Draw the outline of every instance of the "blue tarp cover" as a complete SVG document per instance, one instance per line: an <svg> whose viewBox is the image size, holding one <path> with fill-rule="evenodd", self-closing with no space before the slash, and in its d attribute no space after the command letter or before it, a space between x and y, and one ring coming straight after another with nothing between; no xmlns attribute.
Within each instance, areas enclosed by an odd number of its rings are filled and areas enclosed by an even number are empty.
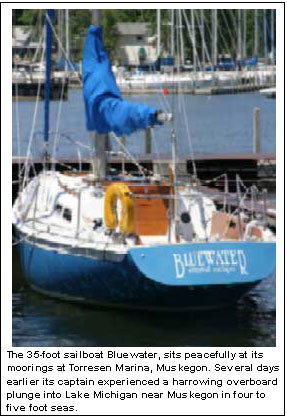
<svg viewBox="0 0 287 418"><path fill-rule="evenodd" d="M133 104L123 100L111 68L108 56L104 48L102 38L102 28L91 26L88 31L85 42L83 58L83 91L85 104L86 120L86 125L88 130L96 131L101 134L112 132L119 136L126 134L130 134L139 129L144 129L157 123L156 120L156 108L147 106L142 104Z"/></svg>

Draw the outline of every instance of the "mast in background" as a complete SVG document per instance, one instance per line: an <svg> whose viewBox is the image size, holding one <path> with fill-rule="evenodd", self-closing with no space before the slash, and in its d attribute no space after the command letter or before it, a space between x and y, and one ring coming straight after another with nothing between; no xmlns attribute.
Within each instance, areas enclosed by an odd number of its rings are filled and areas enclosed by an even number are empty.
<svg viewBox="0 0 287 418"><path fill-rule="evenodd" d="M63 44L63 10L59 9L58 10L57 15L58 33L59 42L58 53L58 60L60 60L62 56L61 44L62 46Z"/></svg>
<svg viewBox="0 0 287 418"><path fill-rule="evenodd" d="M157 57L161 56L160 55L161 47L161 10L159 9L157 9Z"/></svg>
<svg viewBox="0 0 287 418"><path fill-rule="evenodd" d="M202 49L202 68L204 68L205 62L205 35L204 18L204 11L202 8L200 11L200 17L201 21L200 25L201 29L201 33Z"/></svg>
<svg viewBox="0 0 287 418"><path fill-rule="evenodd" d="M170 50L171 54L171 58L172 57L174 58L175 49L174 48L174 9L171 9L171 52Z"/></svg>
<svg viewBox="0 0 287 418"><path fill-rule="evenodd" d="M243 48L242 46L243 54L243 59L246 59L247 55L246 40L247 42L247 11L245 8L243 11Z"/></svg>
<svg viewBox="0 0 287 418"><path fill-rule="evenodd" d="M258 11L256 8L254 11L254 55L257 56L258 56Z"/></svg>
<svg viewBox="0 0 287 418"><path fill-rule="evenodd" d="M238 12L238 23L237 40L237 59L240 60L242 59L242 34L241 27L242 23L241 18L241 9L239 9Z"/></svg>
<svg viewBox="0 0 287 418"><path fill-rule="evenodd" d="M52 30L50 21L54 18L55 14L55 10L47 9L45 18L46 36L46 45L45 68L45 90L44 113L44 151L45 159L47 156L47 152L49 137L49 123L50 89L51 65L52 43Z"/></svg>
<svg viewBox="0 0 287 418"><path fill-rule="evenodd" d="M217 9L213 9L212 12L212 63L214 67L217 65Z"/></svg>
<svg viewBox="0 0 287 418"><path fill-rule="evenodd" d="M183 31L182 14L182 12L179 8L178 12L179 20L179 30L180 40L181 58L181 62L183 66L185 63L185 53L184 48Z"/></svg>
<svg viewBox="0 0 287 418"><path fill-rule="evenodd" d="M197 58L196 53L197 55L196 46L196 39L195 26L194 11L195 10L191 9L191 19L192 35L193 53L193 69L195 73L197 70Z"/></svg>
<svg viewBox="0 0 287 418"><path fill-rule="evenodd" d="M66 50L65 69L65 73L66 77L68 76L69 72L70 51L70 47L69 30L69 9L66 9L65 12L65 18L66 40Z"/></svg>
<svg viewBox="0 0 287 418"><path fill-rule="evenodd" d="M269 63L268 62L268 55L267 38L267 26L266 13L266 9L263 9L263 28L264 46L264 56L265 64Z"/></svg>
<svg viewBox="0 0 287 418"><path fill-rule="evenodd" d="M275 51L274 34L274 19L275 9L271 9L271 55L272 63L274 66L275 62Z"/></svg>

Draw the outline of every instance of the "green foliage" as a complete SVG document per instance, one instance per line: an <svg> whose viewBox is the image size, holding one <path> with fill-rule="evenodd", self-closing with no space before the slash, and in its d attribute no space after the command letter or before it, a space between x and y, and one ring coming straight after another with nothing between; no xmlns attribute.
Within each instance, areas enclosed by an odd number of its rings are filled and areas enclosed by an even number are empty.
<svg viewBox="0 0 287 418"><path fill-rule="evenodd" d="M17 20L16 24L31 26L32 25L36 25L38 20L39 14L39 10L35 9L27 9L25 10L17 10L12 11L15 12Z"/></svg>
<svg viewBox="0 0 287 418"><path fill-rule="evenodd" d="M107 51L112 61L114 60L117 43L118 39L116 33L116 23L119 21L117 15L117 10L111 9L106 9L102 11L102 20L103 32L104 44Z"/></svg>

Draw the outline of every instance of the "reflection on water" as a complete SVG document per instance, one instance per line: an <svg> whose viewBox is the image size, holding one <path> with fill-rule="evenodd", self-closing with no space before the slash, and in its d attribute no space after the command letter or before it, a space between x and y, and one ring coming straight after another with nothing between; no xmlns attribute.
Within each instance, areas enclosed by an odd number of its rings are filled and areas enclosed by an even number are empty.
<svg viewBox="0 0 287 418"><path fill-rule="evenodd" d="M13 248L13 346L73 346L77 347L146 346L210 346L214 347L227 346L275 346L275 277L266 280L240 301L234 309L217 312L169 314L163 313L159 314L142 312L95 309L50 299L37 294L30 290L24 283L21 273L17 252Z"/></svg>

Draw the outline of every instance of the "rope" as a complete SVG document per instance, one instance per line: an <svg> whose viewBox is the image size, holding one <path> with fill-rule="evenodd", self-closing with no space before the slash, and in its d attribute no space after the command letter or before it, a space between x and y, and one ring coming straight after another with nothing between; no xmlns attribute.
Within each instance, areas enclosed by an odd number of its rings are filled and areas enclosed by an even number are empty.
<svg viewBox="0 0 287 418"><path fill-rule="evenodd" d="M112 136L116 141L119 146L123 151L132 161L137 167L144 178L146 176L145 172L143 168L137 161L124 145L122 143L120 140L120 137L119 139L113 131L111 134Z"/></svg>
<svg viewBox="0 0 287 418"><path fill-rule="evenodd" d="M189 24L187 16L185 10L182 10L186 23L186 24L188 31L191 42L191 43L194 49L195 46L193 42L193 39L190 27L190 24ZM197 50L195 48L195 56L197 61L199 65L199 67L202 67L200 63L200 61ZM195 63L192 64L195 65Z"/></svg>
<svg viewBox="0 0 287 418"><path fill-rule="evenodd" d="M188 122L186 108L184 101L183 95L181 93L181 99L182 103L183 113L184 118L187 132L187 136L189 144L191 154L192 158L192 163L194 176L197 178L197 173L196 166L194 158L194 153L191 135Z"/></svg>
<svg viewBox="0 0 287 418"><path fill-rule="evenodd" d="M236 213L243 204L244 201L247 196L249 189L247 189L243 196L240 200L238 206L232 213L228 214L229 218L229 221L231 220L233 216L235 216ZM229 222L228 222L227 226L226 226L222 235L224 238L227 233L229 226Z"/></svg>
<svg viewBox="0 0 287 418"><path fill-rule="evenodd" d="M236 38L232 36L232 35L227 19L226 14L224 9L219 10L221 11L222 15L226 25L230 38L230 39L232 43L232 47L235 52L236 50L236 44L235 40ZM234 26L233 27L234 29Z"/></svg>
<svg viewBox="0 0 287 418"><path fill-rule="evenodd" d="M34 134L36 122L36 117L38 112L38 108L40 93L41 80L40 77L38 81L37 92L36 100L33 118L31 131L29 140L28 145L25 163L24 165L25 167L23 186L26 184L28 177L29 170L28 169L28 165L29 159L31 155L31 150ZM41 64L44 60L44 50L43 48L41 59Z"/></svg>
<svg viewBox="0 0 287 418"><path fill-rule="evenodd" d="M202 46L203 50L204 48L204 54L207 59L207 61L211 62L211 58L209 53L208 50L205 40L205 38L203 38L203 27L200 31L201 39L203 45ZM199 19L199 17L197 13L197 10L194 10L195 14L195 18L199 27L201 27L201 23ZM204 63L202 63L202 70L204 70Z"/></svg>
<svg viewBox="0 0 287 418"><path fill-rule="evenodd" d="M21 153L20 143L21 145L20 136L20 127L19 108L19 104L18 85L18 78L16 77L15 89L16 97L15 103L16 121L16 126L17 146L17 151L19 157ZM20 185L21 165L20 160L19 158L18 165L18 180L19 184L18 191L18 193L20 189ZM17 70L17 63L16 65L16 72Z"/></svg>
<svg viewBox="0 0 287 418"><path fill-rule="evenodd" d="M37 48L33 57L32 60L33 63L37 62L37 60L38 54L40 50L42 45L44 42L44 32L43 29L40 37L40 40L37 46Z"/></svg>
<svg viewBox="0 0 287 418"><path fill-rule="evenodd" d="M56 130L54 138L53 150L52 155L53 166L53 170L55 170L55 162L56 146L57 142L58 144L59 133L60 117L62 109L63 100L64 92L64 83L62 83L61 93L57 116L56 123Z"/></svg>
<svg viewBox="0 0 287 418"><path fill-rule="evenodd" d="M154 134L154 132L152 129L151 133L152 131L152 138L155 150L155 152L158 158L159 163L160 162L159 166L160 172L160 176L163 177L163 167L160 161L159 156L160 155L158 150L158 146L156 138Z"/></svg>
<svg viewBox="0 0 287 418"><path fill-rule="evenodd" d="M67 140L72 143L76 146L76 150L78 157L79 163L79 167L81 167L82 162L86 160L82 158L82 154L81 156L80 148L83 148L88 150L91 157L91 155L92 151L90 146L87 145L81 142L74 139L67 134L61 133L57 133L56 131L54 140L53 151L52 161L53 165L53 171L55 171L55 165L58 164L73 170L73 171L77 171L77 170L71 167L66 164L62 163L57 159L56 154L57 149L56 148L56 143L59 144L60 139L64 139ZM81 168L78 169L81 171ZM50 132L53 133L54 135L54 132Z"/></svg>

